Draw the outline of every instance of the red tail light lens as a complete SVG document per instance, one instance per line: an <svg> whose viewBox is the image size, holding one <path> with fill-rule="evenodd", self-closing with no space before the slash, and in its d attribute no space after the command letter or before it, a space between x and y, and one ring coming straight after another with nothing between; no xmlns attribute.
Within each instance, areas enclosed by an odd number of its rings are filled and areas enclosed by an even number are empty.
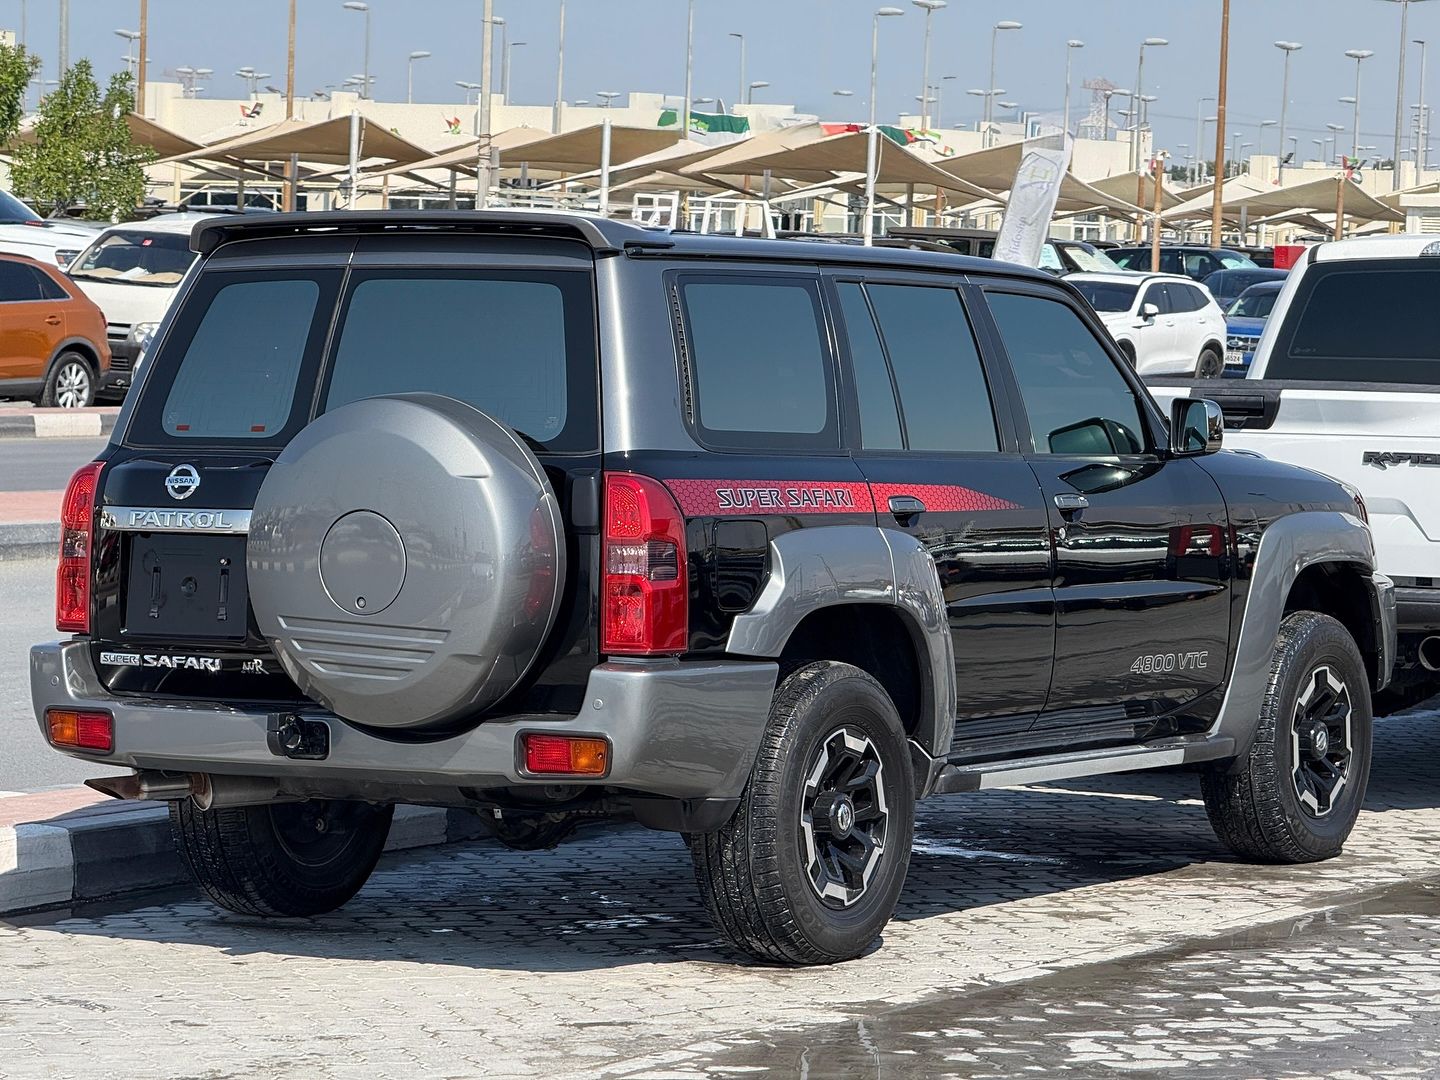
<svg viewBox="0 0 1440 1080"><path fill-rule="evenodd" d="M56 604L56 630L75 633L88 633L90 626L90 589L95 495L102 462L93 462L76 471L68 486L61 507L61 546L57 577Z"/></svg>
<svg viewBox="0 0 1440 1080"><path fill-rule="evenodd" d="M50 742L55 745L110 753L113 749L113 718L109 713L97 711L81 711L50 709L45 712Z"/></svg>
<svg viewBox="0 0 1440 1080"><path fill-rule="evenodd" d="M558 774L604 776L609 766L609 743L604 739L592 737L575 737L540 734L525 734L523 738L526 771L537 774Z"/></svg>
<svg viewBox="0 0 1440 1080"><path fill-rule="evenodd" d="M628 473L607 473L605 491L604 558L602 593L602 651L612 654L637 655L685 652L688 630L688 587L684 519L675 501L666 488L655 479Z"/></svg>

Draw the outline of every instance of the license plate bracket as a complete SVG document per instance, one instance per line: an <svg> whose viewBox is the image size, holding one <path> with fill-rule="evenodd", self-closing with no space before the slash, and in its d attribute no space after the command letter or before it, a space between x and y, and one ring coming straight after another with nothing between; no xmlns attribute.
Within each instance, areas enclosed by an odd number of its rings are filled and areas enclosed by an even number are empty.
<svg viewBox="0 0 1440 1080"><path fill-rule="evenodd" d="M125 634L173 638L242 641L246 635L248 608L244 536L193 536L165 533L135 533L130 541L124 610Z"/></svg>

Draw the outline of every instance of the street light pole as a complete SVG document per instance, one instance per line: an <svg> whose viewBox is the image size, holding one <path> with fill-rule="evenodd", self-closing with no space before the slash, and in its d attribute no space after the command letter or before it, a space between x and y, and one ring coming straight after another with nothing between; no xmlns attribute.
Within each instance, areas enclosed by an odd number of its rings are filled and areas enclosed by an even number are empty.
<svg viewBox="0 0 1440 1080"><path fill-rule="evenodd" d="M1259 124L1259 131L1256 148L1256 152L1257 156L1263 156L1263 144L1266 128L1277 125L1277 121L1271 120L1262 120Z"/></svg>
<svg viewBox="0 0 1440 1080"><path fill-rule="evenodd" d="M735 102L737 106L745 100L747 86L746 65L746 39L744 34L739 32L730 32L728 36L738 39L739 43L739 89Z"/></svg>
<svg viewBox="0 0 1440 1080"><path fill-rule="evenodd" d="M510 79L513 48L526 46L528 43L524 41L513 41L506 45L502 60L502 97L506 104L510 104Z"/></svg>
<svg viewBox="0 0 1440 1080"><path fill-rule="evenodd" d="M1300 50L1303 46L1299 43L1291 41L1275 41L1274 46L1284 52L1284 64L1282 84L1282 107L1280 115L1280 128L1279 133L1281 146L1283 147L1286 135L1286 124L1288 109L1288 83L1291 57L1294 52ZM1277 173L1277 184L1283 187L1284 161L1282 154Z"/></svg>
<svg viewBox="0 0 1440 1080"><path fill-rule="evenodd" d="M680 139L688 139L690 127L690 119L692 104L693 51L695 0L688 0L685 79L683 111L680 121Z"/></svg>
<svg viewBox="0 0 1440 1080"><path fill-rule="evenodd" d="M431 57L431 52L423 50L416 50L409 53L407 60L407 104L413 103L413 65L416 60Z"/></svg>
<svg viewBox="0 0 1440 1080"><path fill-rule="evenodd" d="M553 121L554 133L559 134L561 130L563 103L564 58L565 26L565 14L566 0L559 0L557 75L556 90Z"/></svg>
<svg viewBox="0 0 1440 1080"><path fill-rule="evenodd" d="M347 0L342 5L343 9L362 13L365 21L364 40L364 65L362 71L362 80L360 98L370 98L371 15L369 4L360 0Z"/></svg>
<svg viewBox="0 0 1440 1080"><path fill-rule="evenodd" d="M286 119L293 119L295 98L295 72L297 0L289 0L287 49ZM287 209L293 209L293 187L287 187ZM142 36L141 57L141 77L143 86L145 44ZM144 8L142 3L142 14Z"/></svg>
<svg viewBox="0 0 1440 1080"><path fill-rule="evenodd" d="M1406 64L1408 33L1408 11L1410 4L1421 0L1387 0L1401 5L1400 49L1397 73L1396 110L1395 108L1392 190L1401 190L1401 168L1400 163L1405 113Z"/></svg>
<svg viewBox="0 0 1440 1080"><path fill-rule="evenodd" d="M1192 183L1198 184L1204 177L1200 173L1203 157L1204 134L1203 130L1204 122L1204 104L1216 100L1212 97L1201 97L1197 105L1197 119L1195 149L1195 161L1192 173Z"/></svg>
<svg viewBox="0 0 1440 1080"><path fill-rule="evenodd" d="M991 140L993 121L993 103L997 92L995 88L996 64L996 51L999 32L1007 30L1019 30L1024 28L1020 21L1004 20L996 23L992 29L992 41L990 53L990 69L988 91L985 100L984 122L985 128L982 145L987 148L991 145Z"/></svg>
<svg viewBox="0 0 1440 1080"><path fill-rule="evenodd" d="M143 114L145 110L146 66L148 62L148 0L140 0L139 11L138 52L135 101L137 113Z"/></svg>
<svg viewBox="0 0 1440 1080"><path fill-rule="evenodd" d="M920 123L920 131L928 131L930 126L929 99L929 71L931 28L931 18L935 12L947 6L947 0L912 0L912 4L925 12L922 57L922 85Z"/></svg>
<svg viewBox="0 0 1440 1080"><path fill-rule="evenodd" d="M759 80L749 82L747 89L745 104L753 104L753 90L766 88L771 84L767 81Z"/></svg>
<svg viewBox="0 0 1440 1080"><path fill-rule="evenodd" d="M493 82L493 37L494 23L493 0L483 0L482 22L481 61L481 84L478 94L478 104L476 116L477 154L477 172L476 209L485 210L493 180L493 154L491 146L491 102Z"/></svg>
<svg viewBox="0 0 1440 1080"><path fill-rule="evenodd" d="M496 15L493 20L494 25L500 28L500 46L501 68L500 86L502 99L508 100L505 94L505 66L508 47L508 29L507 22L504 16Z"/></svg>
<svg viewBox="0 0 1440 1080"><path fill-rule="evenodd" d="M867 165L865 183L865 218L862 229L865 246L873 246L876 174L878 157L877 99L879 26L881 18L904 16L903 8L887 6L875 10L872 20L872 49L869 98L869 117L867 151Z"/></svg>
<svg viewBox="0 0 1440 1080"><path fill-rule="evenodd" d="M1065 88L1064 97L1063 126L1066 134L1070 134L1071 102L1072 76L1072 59L1074 51L1084 47L1084 42L1077 39L1069 39L1066 44Z"/></svg>
<svg viewBox="0 0 1440 1080"><path fill-rule="evenodd" d="M1352 49L1346 51L1344 55L1356 61L1356 69L1352 149L1352 157L1358 160L1359 154L1359 140L1362 67L1364 61L1374 55L1374 50Z"/></svg>
<svg viewBox="0 0 1440 1080"><path fill-rule="evenodd" d="M1420 184L1425 161L1424 155L1428 132L1425 101L1425 83L1427 72L1427 41L1420 39L1411 42L1420 46L1421 53L1418 98L1418 127L1415 147L1416 169L1415 183Z"/></svg>
<svg viewBox="0 0 1440 1080"><path fill-rule="evenodd" d="M1135 105L1134 109L1135 121L1131 150L1131 172L1139 172L1141 164L1140 143L1142 122L1141 117L1143 106L1143 72L1146 47L1160 47L1168 45L1168 39L1156 37L1144 39L1140 46L1136 81L1133 92Z"/></svg>

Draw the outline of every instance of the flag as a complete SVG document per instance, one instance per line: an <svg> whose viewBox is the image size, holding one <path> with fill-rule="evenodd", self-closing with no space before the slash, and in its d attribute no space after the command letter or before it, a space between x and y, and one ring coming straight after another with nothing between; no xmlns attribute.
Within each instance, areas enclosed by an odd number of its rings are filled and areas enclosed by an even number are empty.
<svg viewBox="0 0 1440 1080"><path fill-rule="evenodd" d="M692 110L690 114L689 137L707 145L721 145L741 140L751 132L748 118L721 113L699 113ZM679 122L677 109L665 109L659 117L658 128L677 127Z"/></svg>

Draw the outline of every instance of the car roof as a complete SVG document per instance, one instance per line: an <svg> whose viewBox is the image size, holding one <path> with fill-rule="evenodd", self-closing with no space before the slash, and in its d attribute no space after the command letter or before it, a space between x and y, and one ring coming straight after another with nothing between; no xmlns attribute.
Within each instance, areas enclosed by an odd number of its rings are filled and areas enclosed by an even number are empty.
<svg viewBox="0 0 1440 1080"><path fill-rule="evenodd" d="M1316 261L1323 262L1368 259L1440 257L1440 237L1426 234L1407 233L1403 234L1355 238L1325 243L1317 246L1313 256Z"/></svg>
<svg viewBox="0 0 1440 1080"><path fill-rule="evenodd" d="M1066 275L1065 280L1072 283L1091 282L1105 284L1145 285L1152 281L1162 281L1192 285L1196 284L1193 280L1182 275L1159 273L1130 271L1126 272L1079 272Z"/></svg>
<svg viewBox="0 0 1440 1080"><path fill-rule="evenodd" d="M548 236L582 240L598 254L616 255L746 259L835 264L879 265L934 269L947 272L1006 276L1053 283L1056 278L1038 269L950 252L929 252L900 247L866 247L849 244L704 234L655 228L585 213L554 211L491 211L329 211L248 215L221 215L207 218L194 227L190 247L206 256L230 241L347 232L393 235L404 231Z"/></svg>
<svg viewBox="0 0 1440 1080"><path fill-rule="evenodd" d="M1281 280L1271 280L1257 283L1248 287L1242 292L1241 296L1251 293L1272 292L1277 292L1284 288L1286 282Z"/></svg>
<svg viewBox="0 0 1440 1080"><path fill-rule="evenodd" d="M114 232L128 232L182 234L191 234L199 223L210 220L222 215L187 211L171 214L163 214L152 218L125 223L120 223L107 227L101 235L105 235Z"/></svg>

